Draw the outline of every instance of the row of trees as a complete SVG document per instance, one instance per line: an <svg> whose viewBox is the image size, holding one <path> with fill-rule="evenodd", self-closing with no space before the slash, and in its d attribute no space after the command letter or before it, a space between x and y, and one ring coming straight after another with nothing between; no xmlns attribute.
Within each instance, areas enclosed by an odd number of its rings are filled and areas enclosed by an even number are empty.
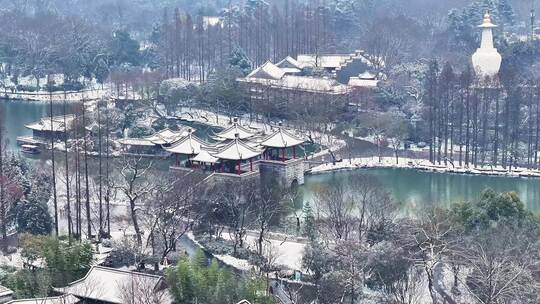
<svg viewBox="0 0 540 304"><path fill-rule="evenodd" d="M333 183L322 186L317 192L317 210L307 209L305 220L306 234L311 240L303 259L304 266L311 271L313 282L318 286L316 296L321 303L357 303L369 299L387 303L425 303L429 297L432 303L500 303L517 300L522 303L533 303L538 301L538 284L535 274L535 264L540 252L538 240L539 223L524 206L515 193L497 193L491 190L485 190L478 201L457 204L448 209L429 208L414 218L398 217L395 203L376 181L368 176L352 176L346 183ZM501 235L512 236L501 239Z"/></svg>
<svg viewBox="0 0 540 304"><path fill-rule="evenodd" d="M160 65L163 69L167 77L182 77L189 80L198 79L203 83L216 68L224 66L235 51L241 50L250 60L252 67L260 65L270 59L274 61L279 60L287 56L295 56L300 53L318 53L322 51L329 51L332 34L332 21L329 7L323 6L321 1L310 1L304 4L293 1L285 1L283 5L269 4L263 1L250 1L242 5L231 5L222 12L219 18L200 15L194 18L189 14L182 15L177 8L172 17L165 12L159 31L155 35L161 61Z"/></svg>
<svg viewBox="0 0 540 304"><path fill-rule="evenodd" d="M111 34L93 26L84 20L76 17L61 16L52 12L44 11L34 14L26 14L16 11L8 11L1 12L0 18L5 21L0 26L0 74L0 78L3 85L8 85L3 81L7 78L15 85L19 85L19 76L32 76L35 80L35 87L23 87L24 90L39 90L44 84L39 81L50 74L61 74L64 78L64 84L61 88L68 90L80 89L80 80L83 76L86 80L94 79L100 83L105 83L111 71L119 70L121 66L135 66L143 64L143 55L139 50L139 42L133 40L127 32L118 30ZM54 90L54 84L48 84L47 89Z"/></svg>
<svg viewBox="0 0 540 304"><path fill-rule="evenodd" d="M430 145L430 158L432 162L445 163L452 162L467 166L488 165L510 167L520 164L530 167L538 167L538 159L540 120L539 110L540 100L540 91L537 85L537 77L521 78L512 71L504 68L497 79L478 79L470 69L456 74L449 63L440 68L438 62L432 61L426 74L424 106L425 129Z"/></svg>

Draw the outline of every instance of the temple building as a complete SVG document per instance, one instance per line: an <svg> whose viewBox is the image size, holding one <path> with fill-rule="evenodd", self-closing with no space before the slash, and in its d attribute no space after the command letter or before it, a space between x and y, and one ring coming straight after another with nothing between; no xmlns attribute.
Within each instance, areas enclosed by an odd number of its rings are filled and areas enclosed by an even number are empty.
<svg viewBox="0 0 540 304"><path fill-rule="evenodd" d="M371 90L376 87L379 81L383 76L377 70L376 66L363 51L357 51L351 54L301 54L295 59L289 56L285 58L276 64L268 61L244 77L237 80L253 107L263 106L266 112L271 111L285 113L288 106L303 100L312 101L319 101L326 104L330 100L346 103L359 100L365 96L365 92ZM358 97L358 91L363 93Z"/></svg>
<svg viewBox="0 0 540 304"><path fill-rule="evenodd" d="M69 114L70 115L65 115L50 117L45 117L36 122L24 126L32 131L32 136L21 136L17 138L17 142L21 144L48 145L52 139L60 141L65 139L66 133L72 130L76 119L75 115Z"/></svg>
<svg viewBox="0 0 540 304"><path fill-rule="evenodd" d="M473 67L477 75L482 78L493 77L497 75L500 69L502 61L502 57L494 46L493 35L493 29L497 27L496 25L492 23L491 17L488 12L484 16L483 23L478 27L482 30L481 39L481 45L473 55L472 60Z"/></svg>

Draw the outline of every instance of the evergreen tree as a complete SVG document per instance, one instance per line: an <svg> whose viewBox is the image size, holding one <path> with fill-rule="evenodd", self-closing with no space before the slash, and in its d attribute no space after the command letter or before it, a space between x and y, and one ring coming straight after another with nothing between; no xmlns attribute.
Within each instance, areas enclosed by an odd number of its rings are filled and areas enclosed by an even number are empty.
<svg viewBox="0 0 540 304"><path fill-rule="evenodd" d="M238 67L242 71L244 75L246 75L250 72L252 64L251 63L249 59L243 50L239 48L238 48L233 51L229 60L229 65Z"/></svg>
<svg viewBox="0 0 540 304"><path fill-rule="evenodd" d="M30 200L31 201L25 200L20 203L17 207L16 214L17 231L20 233L28 233L36 235L46 235L51 233L52 229L52 219L49 213L47 206L41 203Z"/></svg>
<svg viewBox="0 0 540 304"><path fill-rule="evenodd" d="M306 202L303 208L304 218L304 233L312 242L316 237L316 227L315 218L313 212L313 210L309 202Z"/></svg>

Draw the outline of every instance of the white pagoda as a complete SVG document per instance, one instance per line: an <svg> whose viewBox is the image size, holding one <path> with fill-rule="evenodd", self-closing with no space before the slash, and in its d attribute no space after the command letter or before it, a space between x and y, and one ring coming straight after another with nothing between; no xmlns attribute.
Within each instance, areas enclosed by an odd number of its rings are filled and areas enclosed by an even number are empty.
<svg viewBox="0 0 540 304"><path fill-rule="evenodd" d="M494 46L493 39L493 29L497 27L496 25L492 23L491 17L488 12L484 16L483 23L479 27L482 31L481 45L473 55L472 58L473 67L477 75L484 78L488 77L492 77L498 74L502 61L502 57Z"/></svg>

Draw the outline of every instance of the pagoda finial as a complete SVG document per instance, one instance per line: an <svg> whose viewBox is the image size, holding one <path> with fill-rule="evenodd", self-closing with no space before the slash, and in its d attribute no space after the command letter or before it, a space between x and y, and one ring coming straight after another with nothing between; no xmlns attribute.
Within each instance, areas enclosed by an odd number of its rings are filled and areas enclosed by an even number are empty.
<svg viewBox="0 0 540 304"><path fill-rule="evenodd" d="M486 11L485 15L484 13L483 21L481 25L478 26L481 28L493 28L497 27L497 26L493 24L491 16L489 12L490 11Z"/></svg>
<svg viewBox="0 0 540 304"><path fill-rule="evenodd" d="M492 23L491 17L489 13L489 11L485 11L487 12L485 13L483 22L486 23Z"/></svg>

